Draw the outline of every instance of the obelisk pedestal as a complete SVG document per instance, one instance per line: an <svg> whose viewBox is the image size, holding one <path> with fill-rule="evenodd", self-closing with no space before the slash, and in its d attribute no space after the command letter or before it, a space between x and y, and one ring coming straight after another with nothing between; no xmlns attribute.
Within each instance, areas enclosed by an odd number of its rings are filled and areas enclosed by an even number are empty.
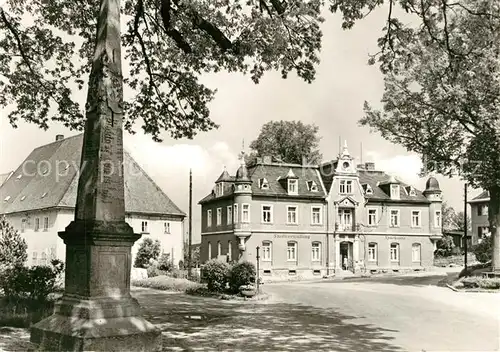
<svg viewBox="0 0 500 352"><path fill-rule="evenodd" d="M86 108L86 120L79 177L75 219L60 235L66 245L65 291L63 296L57 304L53 315L34 325L31 330L31 339L41 350L58 351L159 351L161 347L161 332L141 316L139 303L130 295L131 247L140 237L125 221L123 158L123 80L121 67L120 0L101 0L98 21L98 33L90 77Z"/></svg>

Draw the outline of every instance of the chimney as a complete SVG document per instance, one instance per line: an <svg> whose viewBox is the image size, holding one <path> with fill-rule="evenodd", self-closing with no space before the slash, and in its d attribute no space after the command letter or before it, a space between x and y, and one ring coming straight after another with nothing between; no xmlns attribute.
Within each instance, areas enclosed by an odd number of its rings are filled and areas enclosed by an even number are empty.
<svg viewBox="0 0 500 352"><path fill-rule="evenodd" d="M56 139L54 140L59 141L64 139L64 135L58 134L57 136L56 134Z"/></svg>
<svg viewBox="0 0 500 352"><path fill-rule="evenodd" d="M366 162L365 165L365 169L368 171L375 171L375 163L373 162Z"/></svg>
<svg viewBox="0 0 500 352"><path fill-rule="evenodd" d="M365 170L365 164L358 164L357 167L357 169L361 170Z"/></svg>

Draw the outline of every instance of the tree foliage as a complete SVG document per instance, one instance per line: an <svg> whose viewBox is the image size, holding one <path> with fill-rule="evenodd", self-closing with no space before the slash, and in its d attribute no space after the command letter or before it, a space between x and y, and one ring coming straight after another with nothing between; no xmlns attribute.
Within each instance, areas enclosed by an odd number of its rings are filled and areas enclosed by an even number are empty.
<svg viewBox="0 0 500 352"><path fill-rule="evenodd" d="M5 218L5 216L0 216L0 270L11 270L14 268L23 266L27 259L27 243Z"/></svg>
<svg viewBox="0 0 500 352"><path fill-rule="evenodd" d="M212 100L215 91L200 82L200 74L224 70L248 73L257 84L266 71L279 70L285 79L292 70L308 83L314 79L322 35L320 30L322 2L318 0L294 1L260 0L256 1L222 0L207 1L173 0L121 0L122 20L126 29L121 38L127 69L124 76L127 98L125 129L134 133L133 124L140 116L143 120L142 128L156 140L160 140L160 133L166 129L173 138L191 137L198 131L209 130L217 126L209 117L208 103ZM79 93L73 94L74 89L84 89L90 69L96 31L96 21L100 0L84 1L60 0L34 1L6 0L0 11L0 105L5 106L12 103L13 109L8 116L11 125L16 126L19 120L29 121L46 129L50 120L62 122L65 126L82 130L84 116Z"/></svg>
<svg viewBox="0 0 500 352"><path fill-rule="evenodd" d="M147 268L150 264L151 260L155 260L159 258L161 248L161 244L159 240L154 241L150 238L145 238L141 243L135 258L134 263L134 267L139 268Z"/></svg>
<svg viewBox="0 0 500 352"><path fill-rule="evenodd" d="M271 157L275 160L287 163L291 163L302 164L304 161L310 164L317 164L321 162L322 155L319 151L319 144L320 138L318 135L319 128L313 124L305 124L300 121L270 121L263 125L259 135L256 140L252 141L250 145L251 151L246 160L248 164L254 163L257 157Z"/></svg>
<svg viewBox="0 0 500 352"><path fill-rule="evenodd" d="M444 231L464 231L466 224L469 231L472 230L470 216L467 216L467 221L465 221L465 217L463 211L456 212L454 208L448 205L444 200L442 203L442 226Z"/></svg>

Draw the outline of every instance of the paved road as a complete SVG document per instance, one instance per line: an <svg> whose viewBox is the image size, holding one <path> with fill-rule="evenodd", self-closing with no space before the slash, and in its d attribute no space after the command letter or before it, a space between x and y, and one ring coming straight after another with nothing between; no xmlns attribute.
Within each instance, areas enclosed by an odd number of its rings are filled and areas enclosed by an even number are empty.
<svg viewBox="0 0 500 352"><path fill-rule="evenodd" d="M444 277L432 276L420 277L393 277L387 278L353 279L335 282L275 284L265 286L266 291L272 293L275 299L279 301L329 309L346 316L356 317L349 323L373 326L382 329L384 337L391 338L391 345L398 346L405 350L416 351L497 351L500 345L500 295L489 293L457 293L445 288L434 286Z"/></svg>

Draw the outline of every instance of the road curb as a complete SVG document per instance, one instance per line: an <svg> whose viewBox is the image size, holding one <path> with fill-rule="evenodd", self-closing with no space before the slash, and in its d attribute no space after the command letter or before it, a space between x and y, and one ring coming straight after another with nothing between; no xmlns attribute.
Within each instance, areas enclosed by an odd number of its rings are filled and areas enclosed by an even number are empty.
<svg viewBox="0 0 500 352"><path fill-rule="evenodd" d="M446 288L447 287L453 291L456 292L460 292L459 290L452 286L448 284L446 284Z"/></svg>

